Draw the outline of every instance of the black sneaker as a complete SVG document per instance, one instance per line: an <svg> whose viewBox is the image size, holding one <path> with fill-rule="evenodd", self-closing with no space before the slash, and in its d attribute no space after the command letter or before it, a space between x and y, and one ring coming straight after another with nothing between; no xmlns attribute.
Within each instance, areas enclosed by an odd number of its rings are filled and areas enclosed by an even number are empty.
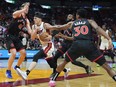
<svg viewBox="0 0 116 87"><path fill-rule="evenodd" d="M93 69L92 71L90 66L87 66L85 69L86 73L90 75L93 71L94 73Z"/></svg>

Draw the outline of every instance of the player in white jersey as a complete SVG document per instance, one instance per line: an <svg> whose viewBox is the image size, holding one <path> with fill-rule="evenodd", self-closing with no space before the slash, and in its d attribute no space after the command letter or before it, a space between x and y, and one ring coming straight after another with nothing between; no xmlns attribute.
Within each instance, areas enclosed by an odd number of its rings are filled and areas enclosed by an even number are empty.
<svg viewBox="0 0 116 87"><path fill-rule="evenodd" d="M32 27L31 39L34 40L36 38L38 38L42 46L42 48L38 53L34 55L33 60L33 61L30 65L28 69L27 68L26 72L22 72L19 68L18 71L19 75L24 79L26 79L29 74L35 67L37 63L38 59L42 58L46 58L45 59L51 68L56 68L57 66L54 61L53 59L53 55L52 54L54 50L54 45L52 41L51 30L60 29L58 26L53 26L48 23L44 23L42 20L42 13L36 13L34 17L34 21L35 23ZM65 70L66 73L68 70Z"/></svg>
<svg viewBox="0 0 116 87"><path fill-rule="evenodd" d="M100 50L105 54L103 55L107 55L111 57L113 65L112 63L112 67L115 68L115 63L114 59L115 53L114 55L113 50L109 49L111 50L108 49L109 44L107 39L102 36L100 37L101 41L100 46ZM105 30L106 34L110 36L111 38L111 33L109 31L106 27L106 25L104 25L101 27Z"/></svg>

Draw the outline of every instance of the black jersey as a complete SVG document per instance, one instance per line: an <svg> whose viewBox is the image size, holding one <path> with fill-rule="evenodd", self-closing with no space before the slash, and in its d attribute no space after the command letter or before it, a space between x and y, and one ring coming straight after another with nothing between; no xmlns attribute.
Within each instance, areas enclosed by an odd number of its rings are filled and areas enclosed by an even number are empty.
<svg viewBox="0 0 116 87"><path fill-rule="evenodd" d="M67 36L72 37L72 33L71 29L66 29L63 34ZM64 39L64 42L68 43L69 42L73 42L73 40L68 40Z"/></svg>
<svg viewBox="0 0 116 87"><path fill-rule="evenodd" d="M26 21L21 15L21 17L13 19L10 25L9 25L7 33L11 35L13 35L18 36L20 31L22 31L22 30L26 25Z"/></svg>
<svg viewBox="0 0 116 87"><path fill-rule="evenodd" d="M75 20L72 26L72 31L74 38L74 40L93 40L92 28L90 24L87 19L78 19L80 20Z"/></svg>

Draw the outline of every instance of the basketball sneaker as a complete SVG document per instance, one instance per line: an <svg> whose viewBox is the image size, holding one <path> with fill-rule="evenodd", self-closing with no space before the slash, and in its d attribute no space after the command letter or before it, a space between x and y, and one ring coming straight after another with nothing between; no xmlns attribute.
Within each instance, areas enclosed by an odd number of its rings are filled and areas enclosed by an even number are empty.
<svg viewBox="0 0 116 87"><path fill-rule="evenodd" d="M92 67L88 66L85 68L86 73L90 75L93 71L94 72L91 68Z"/></svg>
<svg viewBox="0 0 116 87"><path fill-rule="evenodd" d="M12 77L11 70L6 70L6 77L12 79Z"/></svg>
<svg viewBox="0 0 116 87"><path fill-rule="evenodd" d="M18 68L16 68L16 70L19 76L21 76L25 81L27 79L27 75L26 72L22 71Z"/></svg>
<svg viewBox="0 0 116 87"><path fill-rule="evenodd" d="M100 67L100 65L98 64L95 66Z"/></svg>
<svg viewBox="0 0 116 87"><path fill-rule="evenodd" d="M67 78L69 73L71 70L70 68L66 68L66 70L68 71L64 72L64 78Z"/></svg>
<svg viewBox="0 0 116 87"><path fill-rule="evenodd" d="M56 85L55 81L50 80L49 83L49 87L55 87Z"/></svg>

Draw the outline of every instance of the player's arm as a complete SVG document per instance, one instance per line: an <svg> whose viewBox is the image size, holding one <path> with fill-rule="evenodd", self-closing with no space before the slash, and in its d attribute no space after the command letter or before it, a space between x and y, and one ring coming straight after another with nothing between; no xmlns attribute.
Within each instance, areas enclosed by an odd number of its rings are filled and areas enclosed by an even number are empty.
<svg viewBox="0 0 116 87"><path fill-rule="evenodd" d="M32 25L32 29L31 36L31 40L35 40L35 38L38 38L38 33L37 35L38 30L36 26L35 28L35 25Z"/></svg>
<svg viewBox="0 0 116 87"><path fill-rule="evenodd" d="M66 36L68 35L64 35L61 33L59 33L54 36L57 37L60 38L58 37L68 40L74 40L74 38L72 37Z"/></svg>
<svg viewBox="0 0 116 87"><path fill-rule="evenodd" d="M68 22L67 24L61 25L57 25L53 26L47 23L45 23L45 27L46 29L57 30L64 30L70 28L73 22Z"/></svg>
<svg viewBox="0 0 116 87"><path fill-rule="evenodd" d="M27 18L26 20L26 27L28 31L27 31L30 36L32 31L31 29L30 22Z"/></svg>
<svg viewBox="0 0 116 87"><path fill-rule="evenodd" d="M110 37L109 38L109 34L108 36L105 31L99 26L97 24L94 20L88 20L91 25L98 33L99 34L105 37L109 42L109 44L110 48L114 47L110 44L112 44L112 41Z"/></svg>
<svg viewBox="0 0 116 87"><path fill-rule="evenodd" d="M24 7L23 9L15 11L13 14L13 18L15 18L20 17L22 13L25 13L29 7L30 4L28 2Z"/></svg>

